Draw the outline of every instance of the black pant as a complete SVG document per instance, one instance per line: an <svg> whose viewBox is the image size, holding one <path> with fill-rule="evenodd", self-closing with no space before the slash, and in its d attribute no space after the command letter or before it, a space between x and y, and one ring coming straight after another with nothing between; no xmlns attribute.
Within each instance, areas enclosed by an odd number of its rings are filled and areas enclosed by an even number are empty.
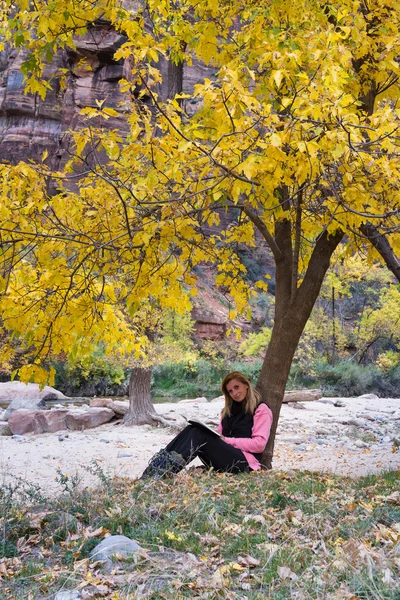
<svg viewBox="0 0 400 600"><path fill-rule="evenodd" d="M188 463L197 456L208 467L212 467L218 471L236 473L249 471L249 465L242 451L235 448L222 440L219 436L215 435L200 427L193 425L188 425L165 447L168 452L174 451L181 455Z"/></svg>

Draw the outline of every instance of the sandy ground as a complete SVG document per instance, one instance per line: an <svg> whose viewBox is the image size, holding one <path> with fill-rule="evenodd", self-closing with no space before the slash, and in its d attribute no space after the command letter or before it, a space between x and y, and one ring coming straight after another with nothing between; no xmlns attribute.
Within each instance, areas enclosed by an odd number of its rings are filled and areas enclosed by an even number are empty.
<svg viewBox="0 0 400 600"><path fill-rule="evenodd" d="M304 403L302 410L283 404L275 449L274 470L298 469L330 472L354 477L390 468L400 468L400 450L396 446L400 438L400 399L380 399L370 394L359 398L324 399L320 401ZM58 470L70 477L78 473L83 485L95 485L97 479L90 472L94 460L108 475L135 478L140 475L152 455L169 441L175 433L171 428L145 426L127 427L118 424L109 424L82 432L62 432L32 436L0 437L0 471L2 484L9 478L19 477L37 484L47 493L53 493L61 489L56 480ZM192 401L175 404L167 403L156 406L158 412L163 415L175 417L178 423L193 415L217 423L222 406L222 400L218 399L211 402ZM339 401L340 406L334 406Z"/></svg>

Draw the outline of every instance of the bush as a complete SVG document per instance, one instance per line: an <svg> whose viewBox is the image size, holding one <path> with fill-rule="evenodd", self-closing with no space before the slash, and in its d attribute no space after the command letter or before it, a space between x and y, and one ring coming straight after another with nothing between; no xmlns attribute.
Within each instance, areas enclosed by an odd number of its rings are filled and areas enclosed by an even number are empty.
<svg viewBox="0 0 400 600"><path fill-rule="evenodd" d="M60 360L52 364L56 371L55 380L55 387L68 396L88 396L125 395L127 392L127 387L129 372L125 372L122 367L105 358L104 353L99 350L86 363L78 362L72 365Z"/></svg>
<svg viewBox="0 0 400 600"><path fill-rule="evenodd" d="M400 368L396 367L387 372L383 372L375 365L360 365L354 362L340 362L333 366L325 363L317 363L315 367L317 375L316 380L321 387L325 395L342 396L358 396L367 393L374 393L382 397L389 396L398 396L400 388Z"/></svg>

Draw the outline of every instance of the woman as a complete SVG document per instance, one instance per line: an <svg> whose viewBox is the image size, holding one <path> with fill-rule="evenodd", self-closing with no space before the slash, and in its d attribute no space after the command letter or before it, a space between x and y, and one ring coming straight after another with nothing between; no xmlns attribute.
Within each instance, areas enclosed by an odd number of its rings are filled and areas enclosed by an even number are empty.
<svg viewBox="0 0 400 600"><path fill-rule="evenodd" d="M260 470L261 455L267 443L272 422L272 413L266 404L260 402L260 395L252 386L249 380L242 374L238 372L232 372L225 377L222 383L222 389L225 399L225 405L221 415L221 421L217 429L219 436L196 424L188 425L163 449L154 456L142 475L141 479L152 478L159 478L169 473L177 473L198 456L207 467L212 467L217 471L236 473Z"/></svg>

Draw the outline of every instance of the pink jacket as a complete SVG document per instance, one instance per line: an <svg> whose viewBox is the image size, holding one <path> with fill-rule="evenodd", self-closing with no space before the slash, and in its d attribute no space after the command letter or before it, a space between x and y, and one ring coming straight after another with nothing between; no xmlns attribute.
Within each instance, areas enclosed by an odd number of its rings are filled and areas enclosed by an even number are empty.
<svg viewBox="0 0 400 600"><path fill-rule="evenodd" d="M262 403L257 408L254 414L253 424L251 438L242 438L226 437L224 438L225 442L242 451L249 465L251 470L260 470L261 468L259 461L254 456L252 453L260 453L264 450L268 440L273 419L272 412L266 404ZM222 434L222 423L221 421L217 429L218 433Z"/></svg>

